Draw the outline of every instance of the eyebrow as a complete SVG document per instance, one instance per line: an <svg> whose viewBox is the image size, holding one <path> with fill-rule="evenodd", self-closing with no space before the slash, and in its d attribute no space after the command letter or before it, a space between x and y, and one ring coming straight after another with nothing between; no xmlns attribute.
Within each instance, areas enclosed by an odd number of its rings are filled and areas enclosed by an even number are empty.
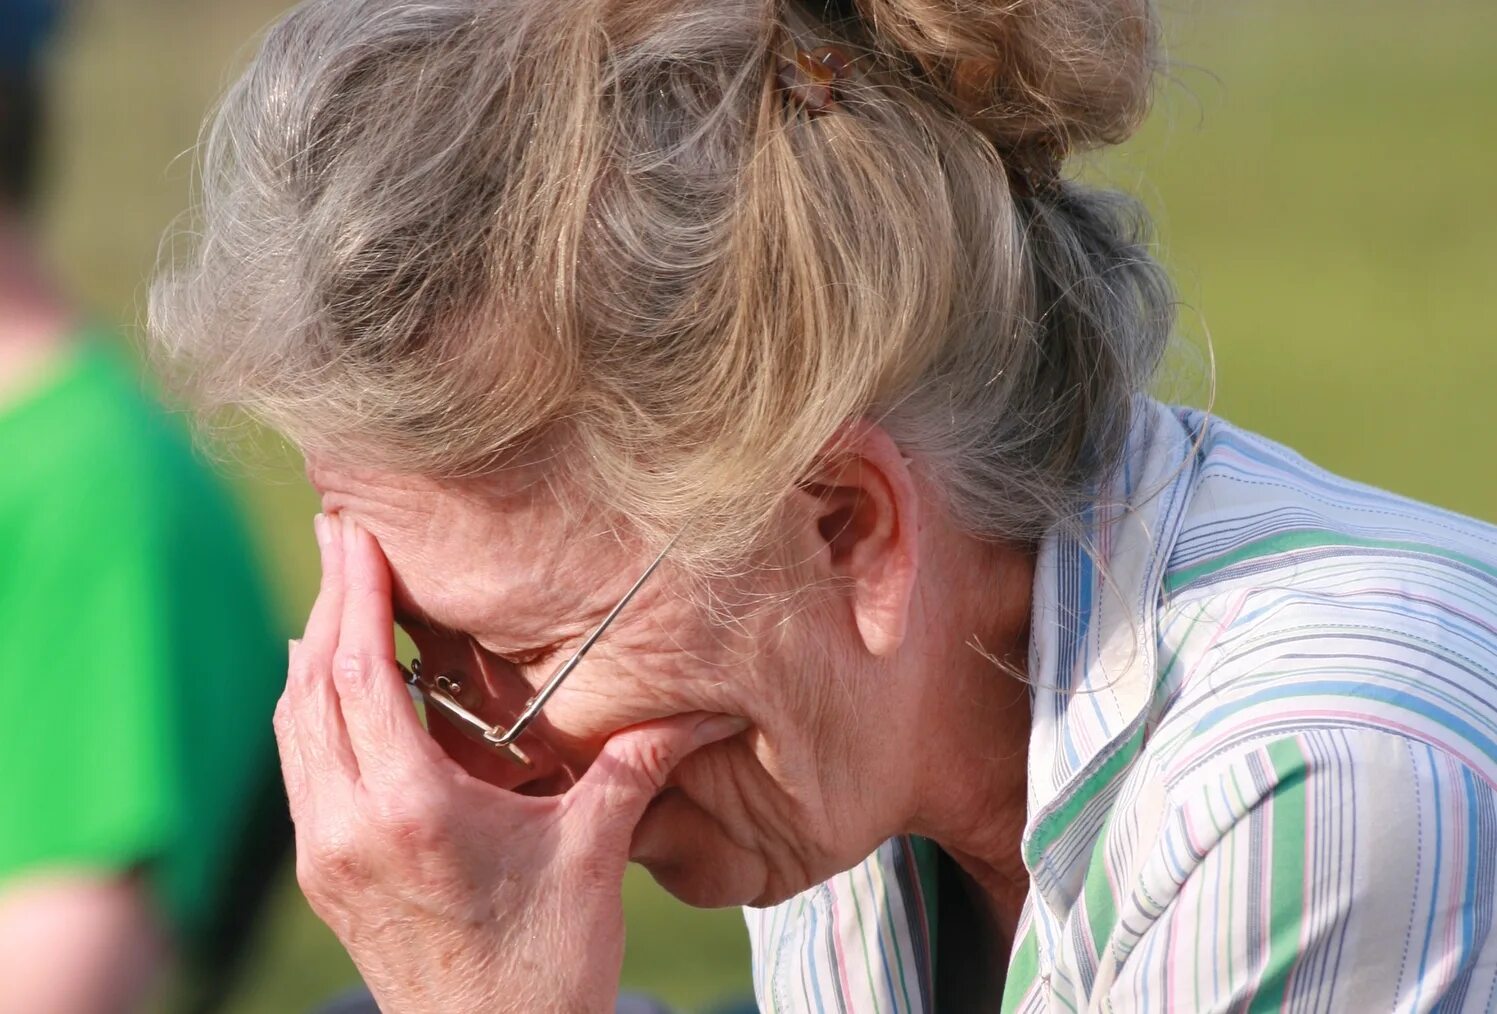
<svg viewBox="0 0 1497 1014"><path fill-rule="evenodd" d="M415 626L424 628L438 635L467 638L478 644L477 638L470 632L458 629L434 619L413 603L405 602L397 591L392 597L392 615L395 622L404 628ZM512 656L519 658L535 655L545 655L556 649L554 644L548 643L531 647L517 647L502 649L486 649L507 660Z"/></svg>

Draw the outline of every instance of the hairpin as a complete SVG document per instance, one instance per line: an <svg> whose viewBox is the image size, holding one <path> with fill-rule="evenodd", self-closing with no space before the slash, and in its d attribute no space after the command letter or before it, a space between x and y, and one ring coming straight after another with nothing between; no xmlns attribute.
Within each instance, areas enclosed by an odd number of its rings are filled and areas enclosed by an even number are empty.
<svg viewBox="0 0 1497 1014"><path fill-rule="evenodd" d="M808 51L797 48L792 59L781 59L778 65L776 79L778 87L785 92L789 99L814 116L836 109L837 84L850 76L852 61L845 51L836 46L824 46Z"/></svg>
<svg viewBox="0 0 1497 1014"><path fill-rule="evenodd" d="M1061 172L1067 153L1066 143L1059 136L1045 135L1031 140L1022 146L1005 152L1003 158L1011 189L1018 197L1054 199L1063 191Z"/></svg>

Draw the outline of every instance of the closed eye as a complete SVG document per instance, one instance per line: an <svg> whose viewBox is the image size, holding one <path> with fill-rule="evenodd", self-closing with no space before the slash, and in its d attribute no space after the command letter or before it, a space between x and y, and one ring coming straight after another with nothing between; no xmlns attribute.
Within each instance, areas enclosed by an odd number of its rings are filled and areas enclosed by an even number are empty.
<svg viewBox="0 0 1497 1014"><path fill-rule="evenodd" d="M546 656L546 649L537 649L532 652L512 652L500 653L499 658L511 665L534 665Z"/></svg>
<svg viewBox="0 0 1497 1014"><path fill-rule="evenodd" d="M505 651L495 651L490 649L478 642L480 646L489 651L501 660L515 667L523 667L535 665L556 653L556 646L552 645L524 651L509 650Z"/></svg>

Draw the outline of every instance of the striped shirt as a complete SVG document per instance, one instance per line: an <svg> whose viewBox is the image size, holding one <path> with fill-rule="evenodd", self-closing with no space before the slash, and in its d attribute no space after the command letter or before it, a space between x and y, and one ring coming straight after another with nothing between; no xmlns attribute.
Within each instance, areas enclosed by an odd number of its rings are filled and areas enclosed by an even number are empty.
<svg viewBox="0 0 1497 1014"><path fill-rule="evenodd" d="M1081 530L1051 535L1038 554L1029 665L1033 722L1028 754L1028 815L1020 847L1031 880L1005 977L1002 1011L1400 1011L1497 1009L1497 939L1492 934L1497 858L1497 528L1330 475L1282 446L1198 413L1150 403L1133 430L1126 464ZM915 840L896 837L860 865L771 908L747 910L757 997L763 1011L920 1012L973 1009L960 997L933 997L932 957Z"/></svg>

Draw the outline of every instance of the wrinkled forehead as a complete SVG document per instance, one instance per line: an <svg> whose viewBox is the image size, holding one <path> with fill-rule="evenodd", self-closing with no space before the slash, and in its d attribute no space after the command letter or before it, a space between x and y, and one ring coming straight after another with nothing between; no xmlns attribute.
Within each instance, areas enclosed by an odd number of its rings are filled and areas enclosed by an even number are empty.
<svg viewBox="0 0 1497 1014"><path fill-rule="evenodd" d="M398 476L309 462L307 475L321 496L324 513L346 513L370 531L384 550L394 577L397 611L460 631L499 632L521 640L539 635L546 623L590 614L628 582L627 573L633 557L604 526L588 525L586 517L564 507L544 482L517 488L494 483L440 481L422 477Z"/></svg>

